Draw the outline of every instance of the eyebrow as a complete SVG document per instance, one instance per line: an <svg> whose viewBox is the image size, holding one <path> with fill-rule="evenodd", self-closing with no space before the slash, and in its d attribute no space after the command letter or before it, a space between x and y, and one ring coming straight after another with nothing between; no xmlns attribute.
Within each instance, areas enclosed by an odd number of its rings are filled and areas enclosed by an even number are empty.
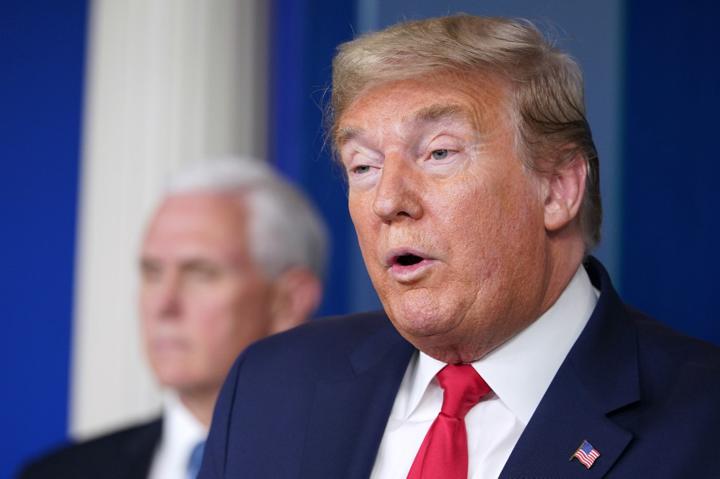
<svg viewBox="0 0 720 479"><path fill-rule="evenodd" d="M435 122L456 117L467 118L471 118L471 114L468 108L460 104L435 104L422 108L411 115L409 122L415 124ZM341 147L346 143L360 136L365 131L361 128L351 127L342 127L337 129L334 140L337 147Z"/></svg>
<svg viewBox="0 0 720 479"><path fill-rule="evenodd" d="M417 123L433 122L449 118L458 117L468 118L470 115L468 108L459 104L435 104L422 108L413 115L412 122Z"/></svg>
<svg viewBox="0 0 720 479"><path fill-rule="evenodd" d="M350 127L341 127L343 128L338 128L335 134L334 141L335 145L339 148L343 146L346 143L354 139L361 134L363 130L358 128Z"/></svg>

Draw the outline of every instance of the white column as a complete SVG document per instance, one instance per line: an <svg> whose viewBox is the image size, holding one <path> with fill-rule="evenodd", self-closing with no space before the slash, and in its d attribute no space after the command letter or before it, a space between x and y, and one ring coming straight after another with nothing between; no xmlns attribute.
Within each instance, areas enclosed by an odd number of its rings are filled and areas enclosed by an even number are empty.
<svg viewBox="0 0 720 479"><path fill-rule="evenodd" d="M266 138L266 12L263 0L95 0L92 5L89 39L77 261L70 427L74 436L83 437L153 414L159 405L159 392L146 365L139 339L137 305L137 254L144 225L168 172L184 165L231 153L264 157Z"/></svg>

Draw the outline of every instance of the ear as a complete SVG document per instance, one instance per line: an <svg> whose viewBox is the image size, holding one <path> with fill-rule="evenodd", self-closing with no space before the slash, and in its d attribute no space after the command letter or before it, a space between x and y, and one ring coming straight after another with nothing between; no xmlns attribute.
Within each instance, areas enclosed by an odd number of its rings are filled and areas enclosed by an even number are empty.
<svg viewBox="0 0 720 479"><path fill-rule="evenodd" d="M315 274L305 268L296 267L288 270L281 274L273 283L273 294L271 306L271 333L281 332L299 325L309 318L319 305L322 295L322 284Z"/></svg>
<svg viewBox="0 0 720 479"><path fill-rule="evenodd" d="M546 231L558 231L570 223L576 218L584 196L587 171L587 163L581 155L577 155L564 166L556 170L545 179L547 183L544 189L544 218Z"/></svg>

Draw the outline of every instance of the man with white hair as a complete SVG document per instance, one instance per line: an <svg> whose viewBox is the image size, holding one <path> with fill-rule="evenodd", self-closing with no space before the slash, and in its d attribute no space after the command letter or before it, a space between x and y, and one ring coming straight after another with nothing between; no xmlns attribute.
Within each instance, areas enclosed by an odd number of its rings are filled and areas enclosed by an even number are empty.
<svg viewBox="0 0 720 479"><path fill-rule="evenodd" d="M224 378L238 354L253 341L296 326L308 318L320 303L326 256L326 230L323 222L307 200L294 188L274 174L267 165L257 160L232 158L203 163L173 177L146 230L140 254L141 288L139 302L143 339L149 362L158 381L166 390L161 418L60 450L32 465L23 473L26 478L187 478L196 475L215 402Z"/></svg>
<svg viewBox="0 0 720 479"><path fill-rule="evenodd" d="M331 137L348 181L348 205L367 270L385 310L315 322L262 341L245 350L231 370L216 407L201 472L202 479L246 477L382 479L718 477L715 440L720 424L720 351L711 345L682 336L623 304L600 262L588 255L600 235L599 161L585 113L582 75L574 60L551 44L528 21L459 15L400 23L341 45L333 63Z"/></svg>

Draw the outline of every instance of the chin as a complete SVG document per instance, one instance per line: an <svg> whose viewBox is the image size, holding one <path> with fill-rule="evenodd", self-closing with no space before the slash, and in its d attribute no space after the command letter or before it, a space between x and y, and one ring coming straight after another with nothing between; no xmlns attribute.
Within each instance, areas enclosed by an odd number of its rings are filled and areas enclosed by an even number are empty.
<svg viewBox="0 0 720 479"><path fill-rule="evenodd" d="M448 363L471 362L485 355L499 340L495 331L477 321L478 311L473 311L473 316L467 316L470 310L461 298L433 295L428 291L418 290L417 294L397 296L391 301L383 303L391 321L400 334L418 349L439 360ZM479 317L493 317L494 311L486 310L479 314ZM470 340L473 335L476 340Z"/></svg>
<svg viewBox="0 0 720 479"><path fill-rule="evenodd" d="M433 323L427 323L407 320L407 318L393 318L392 322L400 334L417 349L434 358L447 363L455 363L464 362L474 355L463 352L464 347L454 328L446 322L436 318Z"/></svg>
<svg viewBox="0 0 720 479"><path fill-rule="evenodd" d="M197 382L197 374L185 363L176 362L171 364L153 364L153 368L157 381L164 387L172 389L181 389L196 382Z"/></svg>
<svg viewBox="0 0 720 479"><path fill-rule="evenodd" d="M404 337L412 342L414 338L424 338L448 335L460 324L460 315L451 313L453 308L443 308L441 304L429 298L429 293L424 291L415 296L423 296L414 300L406 294L402 301L392 301L387 305L386 310L393 324Z"/></svg>
<svg viewBox="0 0 720 479"><path fill-rule="evenodd" d="M192 379L187 377L187 374L180 373L172 371L174 372L169 372L161 373L157 375L158 382L164 387L169 389L178 390L182 390L192 383Z"/></svg>

